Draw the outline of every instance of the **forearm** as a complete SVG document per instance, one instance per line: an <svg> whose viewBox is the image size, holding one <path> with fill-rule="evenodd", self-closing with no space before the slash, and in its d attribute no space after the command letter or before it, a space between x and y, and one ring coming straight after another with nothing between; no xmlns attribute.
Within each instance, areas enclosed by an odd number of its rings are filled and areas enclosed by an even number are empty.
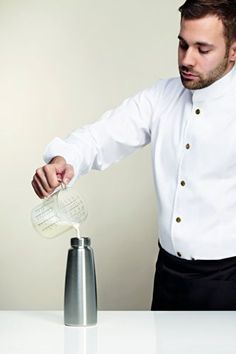
<svg viewBox="0 0 236 354"><path fill-rule="evenodd" d="M74 131L64 140L56 138L47 146L44 156L45 161L48 162L56 155L63 156L67 163L71 164L74 168L75 173L75 177L85 174L92 169L103 170L133 152L138 148L150 143L152 112L152 106L149 92L146 90L133 97L126 100L118 107L103 114L100 120L92 124L83 127Z"/></svg>

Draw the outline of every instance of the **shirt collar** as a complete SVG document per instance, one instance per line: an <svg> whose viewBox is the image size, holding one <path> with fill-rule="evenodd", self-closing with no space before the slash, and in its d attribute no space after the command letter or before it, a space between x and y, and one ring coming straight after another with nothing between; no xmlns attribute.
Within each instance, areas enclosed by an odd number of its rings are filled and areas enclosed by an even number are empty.
<svg viewBox="0 0 236 354"><path fill-rule="evenodd" d="M203 101L216 98L222 96L225 92L229 90L231 86L233 81L236 80L236 70L235 65L228 73L221 78L216 81L208 87L196 90L190 90L192 94L192 97L193 101Z"/></svg>

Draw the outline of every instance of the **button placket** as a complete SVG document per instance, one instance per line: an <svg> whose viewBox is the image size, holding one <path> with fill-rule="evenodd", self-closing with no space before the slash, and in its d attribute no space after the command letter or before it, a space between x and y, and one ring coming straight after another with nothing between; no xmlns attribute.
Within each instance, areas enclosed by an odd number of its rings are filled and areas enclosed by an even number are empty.
<svg viewBox="0 0 236 354"><path fill-rule="evenodd" d="M189 197L188 193L191 194L191 180L195 181L194 180L194 176L192 176L192 170L191 166L193 166L194 162L193 160L195 152L194 145L196 142L195 136L199 130L199 124L201 130L201 124L203 124L203 118L204 114L202 106L199 102L192 102L191 108L188 113L188 124L185 130L183 138L182 152L182 156L179 167L175 201L174 206L172 233L173 243L175 251L176 256L183 258L193 259L192 255L187 253L189 252L184 249L184 245L181 243L183 238L186 242L189 222L188 217L188 206L187 202ZM188 191L188 185L190 188Z"/></svg>
<svg viewBox="0 0 236 354"><path fill-rule="evenodd" d="M186 181L181 174L182 166L184 159L185 153L184 153L179 171L179 180L178 187L176 188L181 188L181 189L178 193L177 191L177 197L180 201L181 202L182 198L180 194L182 189L182 188L186 188ZM179 228L184 221L181 215L178 215L178 210L176 210L175 224L176 225L177 229L176 228L177 236L180 231L180 229ZM194 111L194 118L199 117L201 113L201 109L197 107L193 107L192 110L193 113ZM191 142L189 141L183 146L186 152L186 154L189 150L188 155L192 146ZM181 253L179 249L178 251L178 247L176 247L176 255L181 258L182 256L182 251ZM177 224L178 225L180 226L177 227ZM183 203L179 204L181 205Z"/></svg>
<svg viewBox="0 0 236 354"><path fill-rule="evenodd" d="M192 145L192 133L197 129L198 123L202 113L202 108L197 104L193 104L189 113L189 123L185 131L184 138L184 142L182 146L182 156L179 167L178 176L178 183L176 189L176 195L174 205L174 211L173 216L172 233L173 243L175 250L175 254L179 257L189 257L191 260L191 255L184 255L185 251L181 249L181 233L185 233L188 222L188 220L184 220L188 218L185 200L185 195L188 199L188 195L182 194L184 191L188 192L187 188L188 182L188 178L192 179L191 178L191 168L190 168L192 161L191 155Z"/></svg>

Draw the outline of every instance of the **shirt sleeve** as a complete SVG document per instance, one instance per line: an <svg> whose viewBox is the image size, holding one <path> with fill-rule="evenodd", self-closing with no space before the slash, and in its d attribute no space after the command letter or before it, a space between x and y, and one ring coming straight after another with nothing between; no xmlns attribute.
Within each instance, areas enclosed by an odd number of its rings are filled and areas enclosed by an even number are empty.
<svg viewBox="0 0 236 354"><path fill-rule="evenodd" d="M152 87L141 92L132 97L125 100L121 105L114 109L104 113L99 120L92 124L87 125L72 132L67 138L63 140L57 137L47 146L43 157L47 164L53 157L58 156L64 157L66 161L74 167L75 175L75 179L87 173L92 169L99 170L103 170L127 156L139 148L144 146L150 142L151 138L151 130L154 107L156 99L156 86Z"/></svg>

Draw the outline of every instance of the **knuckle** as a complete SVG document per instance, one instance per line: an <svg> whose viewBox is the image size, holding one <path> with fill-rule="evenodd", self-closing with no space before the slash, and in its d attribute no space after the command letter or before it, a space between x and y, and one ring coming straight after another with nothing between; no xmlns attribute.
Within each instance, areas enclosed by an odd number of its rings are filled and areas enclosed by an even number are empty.
<svg viewBox="0 0 236 354"><path fill-rule="evenodd" d="M43 166L43 171L47 173L50 172L51 172L51 167L48 163L47 165Z"/></svg>
<svg viewBox="0 0 236 354"><path fill-rule="evenodd" d="M41 174L42 168L37 168L35 172L35 175L38 176Z"/></svg>

